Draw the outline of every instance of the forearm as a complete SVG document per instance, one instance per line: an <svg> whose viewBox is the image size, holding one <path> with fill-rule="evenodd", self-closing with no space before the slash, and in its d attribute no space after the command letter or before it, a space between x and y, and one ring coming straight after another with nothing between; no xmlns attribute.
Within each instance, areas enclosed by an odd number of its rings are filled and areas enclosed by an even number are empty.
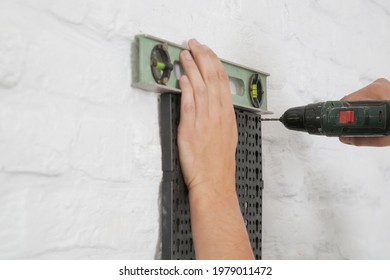
<svg viewBox="0 0 390 280"><path fill-rule="evenodd" d="M190 197L191 223L196 256L197 259L254 259L254 257L248 235L240 209L234 186L230 186L227 188L211 186L197 187L190 191ZM218 192L217 189L225 191Z"/></svg>

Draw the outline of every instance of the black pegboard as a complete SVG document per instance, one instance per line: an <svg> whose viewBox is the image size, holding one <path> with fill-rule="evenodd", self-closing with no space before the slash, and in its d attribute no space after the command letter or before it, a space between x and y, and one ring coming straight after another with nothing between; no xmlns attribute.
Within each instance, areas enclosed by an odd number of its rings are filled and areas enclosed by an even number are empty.
<svg viewBox="0 0 390 280"><path fill-rule="evenodd" d="M187 188L183 180L179 162L177 140L177 132L180 116L180 96L176 94L161 94L160 99L160 125L162 149L162 166L163 172L162 195L162 259L194 259L195 257L191 231L189 201ZM262 172L261 129L260 117L253 113L235 109L238 131L238 142L236 154L236 187L241 209L256 259L261 259L262 223L262 191L263 187Z"/></svg>

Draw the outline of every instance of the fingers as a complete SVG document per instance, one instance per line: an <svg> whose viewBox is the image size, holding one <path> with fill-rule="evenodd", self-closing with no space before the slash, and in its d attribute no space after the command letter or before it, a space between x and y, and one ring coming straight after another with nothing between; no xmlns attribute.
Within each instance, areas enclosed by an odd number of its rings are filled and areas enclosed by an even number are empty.
<svg viewBox="0 0 390 280"><path fill-rule="evenodd" d="M217 71L217 76L216 78L219 83L220 87L218 94L222 106L226 108L233 108L231 92L228 75L222 63L215 53L210 50L210 54L209 55L215 67L216 73Z"/></svg>
<svg viewBox="0 0 390 280"><path fill-rule="evenodd" d="M354 101L369 100L373 100L376 98L370 92L369 88L367 87L364 88L359 90L348 95L343 97L341 100L344 101Z"/></svg>
<svg viewBox="0 0 390 280"><path fill-rule="evenodd" d="M390 137L382 136L384 137L340 137L339 139L342 143L351 145L360 146L380 147L389 146L390 144Z"/></svg>
<svg viewBox="0 0 390 280"><path fill-rule="evenodd" d="M197 66L192 56L188 50L184 50L180 55L180 61L185 73L188 78L193 91L193 97L194 101L196 118L207 118L209 112L208 107L208 98L206 84L205 84Z"/></svg>
<svg viewBox="0 0 390 280"><path fill-rule="evenodd" d="M202 45L197 41L193 39L188 42L191 53L187 50L182 51L180 55L180 61L192 88L192 94L194 103L196 120L205 120L210 116L214 118L228 114L232 114L233 110L232 97L231 98L229 79L223 65L215 53L205 45ZM223 109L223 113L221 112L221 108Z"/></svg>
<svg viewBox="0 0 390 280"><path fill-rule="evenodd" d="M186 127L193 127L195 120L195 105L194 101L193 90L189 80L187 76L183 75L184 76L181 76L179 81L180 83L180 88L182 89L181 102L181 110L180 123L184 125Z"/></svg>
<svg viewBox="0 0 390 280"><path fill-rule="evenodd" d="M216 55L205 45L201 45L197 40L193 39L192 39L190 40L189 40L188 44L196 63L198 66L202 76L206 84L208 84L212 85L217 77L216 69L215 65L215 61L216 60L211 57Z"/></svg>
<svg viewBox="0 0 390 280"><path fill-rule="evenodd" d="M369 85L363 88L344 97L340 100L346 101L350 101L371 100L388 100L390 97L390 82L387 80L383 78L379 79L378 79Z"/></svg>
<svg viewBox="0 0 390 280"><path fill-rule="evenodd" d="M220 61L213 51L206 46L201 44L194 39L189 41L189 46L194 57L195 61L198 66L203 79L208 89L209 100L210 104L209 103L210 108L214 108L221 105L221 93L225 91L224 86L228 81L223 81L220 79L221 73L221 66L224 72L223 66ZM215 112L214 110L210 110L211 113Z"/></svg>

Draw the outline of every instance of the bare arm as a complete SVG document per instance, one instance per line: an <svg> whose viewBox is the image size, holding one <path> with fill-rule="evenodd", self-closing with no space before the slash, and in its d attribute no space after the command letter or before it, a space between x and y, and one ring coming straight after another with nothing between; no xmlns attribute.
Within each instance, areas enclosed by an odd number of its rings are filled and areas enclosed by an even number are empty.
<svg viewBox="0 0 390 280"><path fill-rule="evenodd" d="M253 253L240 209L235 188L235 152L237 144L237 130L234 111L231 98L228 76L217 56L206 46L200 44L195 40L190 40L189 45L192 55L187 51L183 51L180 57L182 65L186 74L180 78L180 85L182 90L181 105L181 116L178 135L178 140L180 159L185 181L189 190L192 231L197 259L254 259Z"/></svg>
<svg viewBox="0 0 390 280"><path fill-rule="evenodd" d="M382 78L377 80L369 85L345 97L341 100L349 101L368 100L390 100L390 82L387 80ZM390 146L390 136L385 136L381 137L340 137L340 141L346 144L354 145L359 146Z"/></svg>

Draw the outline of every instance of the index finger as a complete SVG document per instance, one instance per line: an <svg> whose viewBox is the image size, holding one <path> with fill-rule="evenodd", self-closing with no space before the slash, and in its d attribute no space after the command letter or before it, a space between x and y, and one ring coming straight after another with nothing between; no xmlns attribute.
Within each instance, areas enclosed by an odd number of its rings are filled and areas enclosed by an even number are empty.
<svg viewBox="0 0 390 280"><path fill-rule="evenodd" d="M387 99L388 94L390 90L390 86L388 85L388 81L384 79L379 79L361 89L344 97L340 100L344 101L348 101L369 100L383 100Z"/></svg>
<svg viewBox="0 0 390 280"><path fill-rule="evenodd" d="M218 57L210 48L205 45L201 45L195 40L193 39L189 41L189 45L194 56L194 58L198 65L203 78L206 84L210 90L209 94L210 98L210 106L214 107L216 103L224 107L225 104L232 105L229 80L227 73L222 63Z"/></svg>
<svg viewBox="0 0 390 280"><path fill-rule="evenodd" d="M364 88L359 90L348 95L343 97L341 100L344 101L351 101L368 100L375 100L375 99L370 93L367 87Z"/></svg>
<svg viewBox="0 0 390 280"><path fill-rule="evenodd" d="M195 107L195 114L197 119L207 118L209 113L208 106L208 98L205 84L202 77L200 72L192 56L188 50L183 50L180 55L180 61L187 76L188 77L192 87Z"/></svg>

